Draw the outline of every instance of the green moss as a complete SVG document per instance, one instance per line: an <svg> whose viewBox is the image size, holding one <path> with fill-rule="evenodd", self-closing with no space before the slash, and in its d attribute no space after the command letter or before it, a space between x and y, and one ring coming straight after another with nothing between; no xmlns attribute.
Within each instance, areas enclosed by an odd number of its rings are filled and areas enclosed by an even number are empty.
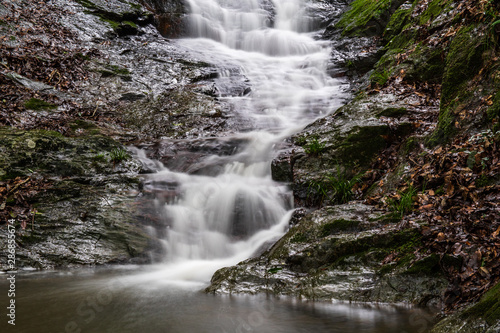
<svg viewBox="0 0 500 333"><path fill-rule="evenodd" d="M340 20L336 25L336 28L343 29L343 35L353 36L354 35L374 35L381 32L389 20L389 12L392 4L392 0L381 0L377 1L367 0L356 0L350 4L350 9L345 13L344 13Z"/></svg>
<svg viewBox="0 0 500 333"><path fill-rule="evenodd" d="M455 124L457 120L457 115L460 110L466 107L467 103L474 97L474 93L466 90L461 90L461 94L454 99L451 103L445 106L441 105L441 108L439 114L437 128L426 141L426 145L432 147L446 142L457 133L457 128Z"/></svg>
<svg viewBox="0 0 500 333"><path fill-rule="evenodd" d="M435 275L436 273L441 271L440 267L440 263L439 256L435 254L433 254L412 264L410 268L405 271L404 274L409 275Z"/></svg>
<svg viewBox="0 0 500 333"><path fill-rule="evenodd" d="M113 20L110 19L103 16L100 16L100 19L104 22L108 23L114 31L118 30L120 26L120 22Z"/></svg>
<svg viewBox="0 0 500 333"><path fill-rule="evenodd" d="M118 76L122 79L126 81L130 81L131 79L131 72L126 68L116 65L106 64L105 66L104 64L104 69L100 69L98 73L101 73L103 77L109 77Z"/></svg>
<svg viewBox="0 0 500 333"><path fill-rule="evenodd" d="M359 226L360 222L359 221L351 220L340 219L332 222L331 223L327 223L321 226L319 233L321 237L325 237L339 232L359 230Z"/></svg>
<svg viewBox="0 0 500 333"><path fill-rule="evenodd" d="M89 130L87 129L92 129L96 128L95 124L92 123L84 120L76 120L75 122L70 124L70 128L74 130L77 129L84 129Z"/></svg>
<svg viewBox="0 0 500 333"><path fill-rule="evenodd" d="M340 147L340 152L342 160L351 162L352 163L358 163L359 166L362 167L370 163L374 155L381 150L386 147L386 142L383 137L390 134L390 130L388 126L380 125L382 126L371 126L355 127L349 134Z"/></svg>
<svg viewBox="0 0 500 333"><path fill-rule="evenodd" d="M489 325L493 325L500 320L500 283L497 284L485 294L483 296L479 302L465 311L461 314L461 318L465 319L470 317L477 318L483 318Z"/></svg>
<svg viewBox="0 0 500 333"><path fill-rule="evenodd" d="M97 6L93 3L91 1L85 0L74 0L78 3L84 7L89 9L93 9L93 10L97 9Z"/></svg>
<svg viewBox="0 0 500 333"><path fill-rule="evenodd" d="M129 2L129 4L131 7L133 9L137 11L143 10L142 9L141 5L134 3Z"/></svg>
<svg viewBox="0 0 500 333"><path fill-rule="evenodd" d="M404 144L404 154L407 155L417 147L418 147L418 142L419 142L418 138L414 137L411 137L407 139Z"/></svg>
<svg viewBox="0 0 500 333"><path fill-rule="evenodd" d="M307 238L305 234L301 232L297 232L290 240L291 243L303 243L307 241Z"/></svg>
<svg viewBox="0 0 500 333"><path fill-rule="evenodd" d="M387 108L377 113L376 116L378 118L383 117L381 116L386 117L397 118L402 116L406 114L407 113L407 109L403 107L399 107L401 108Z"/></svg>
<svg viewBox="0 0 500 333"><path fill-rule="evenodd" d="M392 15L389 21L384 32L384 38L388 41L394 37L400 34L403 29L410 20L411 15L413 8L409 8L405 6L402 6Z"/></svg>
<svg viewBox="0 0 500 333"><path fill-rule="evenodd" d="M407 69L405 77L407 81L414 82L420 82L422 81L434 83L441 83L444 73L445 64L444 53L441 47L433 48L427 45L419 43L416 49L409 57L407 61L412 65Z"/></svg>
<svg viewBox="0 0 500 333"><path fill-rule="evenodd" d="M383 215L377 218L373 219L368 219L373 222L377 222L381 224L386 224L397 223L401 221L401 219L400 215L396 212L392 212Z"/></svg>
<svg viewBox="0 0 500 333"><path fill-rule="evenodd" d="M124 24L136 29L138 28L137 24L133 23L135 22L127 21L123 21L122 24Z"/></svg>
<svg viewBox="0 0 500 333"><path fill-rule="evenodd" d="M485 43L486 39L474 30L476 26L467 26L460 29L450 45L450 49L446 57L446 66L443 77L441 105L445 107L458 95L464 90L460 88L476 75L483 64L482 54L486 49Z"/></svg>
<svg viewBox="0 0 500 333"><path fill-rule="evenodd" d="M434 19L440 15L443 11L452 1L450 0L433 0L428 6L428 8L420 15L420 19L419 21L420 25L424 25L426 24L433 19Z"/></svg>
<svg viewBox="0 0 500 333"><path fill-rule="evenodd" d="M117 65L106 65L106 68L112 71L118 75L130 75L131 73L127 68L121 67Z"/></svg>
<svg viewBox="0 0 500 333"><path fill-rule="evenodd" d="M418 30L412 26L406 27L405 25L402 32L392 38L387 44L386 49L391 50L398 50L402 53L411 46L416 44L416 40L418 36Z"/></svg>
<svg viewBox="0 0 500 333"><path fill-rule="evenodd" d="M57 105L38 99L34 98L30 99L24 103L25 108L28 109L37 111L40 110L49 110L56 109Z"/></svg>

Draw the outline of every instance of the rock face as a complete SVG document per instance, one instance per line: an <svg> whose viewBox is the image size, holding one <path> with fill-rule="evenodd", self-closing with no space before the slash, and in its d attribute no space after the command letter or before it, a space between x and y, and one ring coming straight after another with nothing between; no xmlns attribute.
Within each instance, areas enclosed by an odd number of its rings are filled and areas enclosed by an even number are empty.
<svg viewBox="0 0 500 333"><path fill-rule="evenodd" d="M406 137L412 125L401 116L407 113L407 106L411 101L412 97L404 99L391 95L383 96L363 96L340 108L332 114L316 121L292 138L295 147L284 150L272 163L273 178L277 180L291 182L293 187L296 203L300 205L314 205L318 200L318 191L314 188L314 184L337 172L339 168L343 170L349 169L359 173L366 169L378 153L389 145L389 143ZM399 110L399 115L389 114ZM348 174L351 178L354 173ZM380 119L383 114L385 119ZM390 124L386 119L391 119Z"/></svg>
<svg viewBox="0 0 500 333"><path fill-rule="evenodd" d="M14 72L0 71L0 80L20 87L36 97L25 101L24 107L11 117L12 127L0 126L0 192L7 195L0 200L0 212L11 211L20 201L24 201L25 208L11 214L16 221L17 245L17 267L43 269L112 263L145 263L151 261L152 254L161 252L158 240L145 231L158 226L146 216L151 213L145 210L146 202L140 197L142 182L140 175L151 171L134 158L124 145L133 142L139 145L144 141L150 144L161 137L180 138L197 137L210 131L217 132L225 131L231 121L222 108L211 94L213 76L216 71L212 65L188 58L186 53L161 36L152 24L162 15L182 16L186 12L183 1L146 1L147 7L136 1L125 2L116 0L74 1L55 1L51 5L63 12L57 22L70 32L71 42L65 43L68 50L78 49L78 56L85 62L86 78L73 84L79 89L63 91L49 84L30 79ZM17 189L8 186L25 182L29 184L43 184L38 194L20 198ZM16 130L15 127L36 128L41 120L60 124L64 129L59 132L42 130ZM7 233L0 232L0 253L7 251ZM21 2L8 7L0 6L0 15L9 15L8 11L16 6L30 6ZM8 269L6 255L0 259L0 269ZM1 29L11 29L2 22ZM1 221L0 229L6 227L5 221Z"/></svg>
<svg viewBox="0 0 500 333"><path fill-rule="evenodd" d="M439 274L438 261L432 257L423 258L410 265L413 253L411 249L419 242L418 224L409 229L399 230L392 216L374 210L369 206L351 203L352 204L325 207L305 215L281 239L262 255L244 261L233 267L221 269L215 273L207 292L216 293L267 293L275 295L288 295L313 300L336 300L388 302L409 302L422 305L441 305L443 292L448 284L444 276ZM396 251L407 257L399 266L381 265L383 259Z"/></svg>
<svg viewBox="0 0 500 333"><path fill-rule="evenodd" d="M107 137L98 134L74 138L63 137L60 133L40 130L23 131L2 127L0 133L2 140L0 169L1 179L9 179L17 177L32 181L45 179L50 185L30 199L30 205L36 212L30 225L18 226L16 242L20 246L16 251L17 267L42 269L83 265L92 265L116 262L145 262L149 260L147 254L153 243L140 225L135 222L134 199L134 191L139 181L137 175L141 168L141 164L127 156L124 161L113 161L114 155L122 147L119 143ZM7 197L2 209L18 200L15 191L11 191L12 195ZM7 251L7 233L0 233L1 251ZM7 258L3 256L0 263L2 269L7 269ZM16 221L18 216L11 216Z"/></svg>

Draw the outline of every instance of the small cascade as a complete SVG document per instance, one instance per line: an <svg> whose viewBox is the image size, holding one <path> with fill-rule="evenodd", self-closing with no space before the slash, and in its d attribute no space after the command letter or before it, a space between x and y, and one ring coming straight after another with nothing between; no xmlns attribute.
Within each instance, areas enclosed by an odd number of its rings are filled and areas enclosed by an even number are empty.
<svg viewBox="0 0 500 333"><path fill-rule="evenodd" d="M149 188L162 187L169 194L157 199L156 205L168 228L164 242L166 257L165 278L170 280L207 282L216 269L236 263L247 258L281 236L286 230L293 206L291 191L285 185L272 181L270 166L276 144L318 117L327 114L342 104L341 82L328 76L326 71L330 50L327 44L313 39L308 27L312 26L307 18L305 4L299 0L249 0L233 1L225 0L188 0L190 11L189 20L191 37L175 41L190 51L194 57L220 67L220 80L232 75L226 68L239 68L252 90L243 96L225 96L220 99L231 104L237 115L251 119L251 128L243 133L233 134L235 141L244 143L230 156L208 155L203 164L217 163L222 166L216 175L191 174L172 171L138 154L145 164L157 172L149 176L148 184Z"/></svg>

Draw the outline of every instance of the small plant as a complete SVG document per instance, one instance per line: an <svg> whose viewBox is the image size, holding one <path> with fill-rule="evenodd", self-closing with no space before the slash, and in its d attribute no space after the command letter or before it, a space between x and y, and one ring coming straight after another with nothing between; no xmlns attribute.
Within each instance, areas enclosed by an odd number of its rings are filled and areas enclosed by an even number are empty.
<svg viewBox="0 0 500 333"><path fill-rule="evenodd" d="M129 158L129 156L126 150L119 148L115 148L117 149L113 149L110 154L111 161L114 163L118 163L125 160Z"/></svg>
<svg viewBox="0 0 500 333"><path fill-rule="evenodd" d="M413 210L414 198L417 193L417 189L413 185L409 185L407 189L403 192L399 191L398 192L400 198L391 200L389 204L392 210L398 212L402 218L406 213L407 213Z"/></svg>
<svg viewBox="0 0 500 333"><path fill-rule="evenodd" d="M319 142L318 138L313 138L304 148L305 152L309 155L317 155L321 153L325 148L325 144L320 142Z"/></svg>
<svg viewBox="0 0 500 333"><path fill-rule="evenodd" d="M304 136L298 136L300 137L296 137L294 141L295 144L301 146L305 145L307 142L306 137Z"/></svg>
<svg viewBox="0 0 500 333"><path fill-rule="evenodd" d="M337 171L335 175L330 173L326 175L319 181L311 181L308 190L308 197L314 197L315 200L320 206L327 197L332 204L341 204L346 203L352 200L354 196L353 188L355 184L359 182L361 178L361 175L357 175L350 177L346 170L342 170L341 166L337 166Z"/></svg>
<svg viewBox="0 0 500 333"><path fill-rule="evenodd" d="M390 76L390 72L387 70L382 71L384 72L374 72L370 77L371 82L376 84L380 86L383 86L388 80Z"/></svg>
<svg viewBox="0 0 500 333"><path fill-rule="evenodd" d="M107 159L104 153L100 153L96 155L93 158L94 161L99 162L107 162Z"/></svg>
<svg viewBox="0 0 500 333"><path fill-rule="evenodd" d="M352 200L354 194L352 190L353 186L360 181L361 175L357 175L350 177L344 169L342 172L340 167L337 167L337 174L335 175L330 174L326 176L328 182L333 192L332 202L340 204L346 203Z"/></svg>

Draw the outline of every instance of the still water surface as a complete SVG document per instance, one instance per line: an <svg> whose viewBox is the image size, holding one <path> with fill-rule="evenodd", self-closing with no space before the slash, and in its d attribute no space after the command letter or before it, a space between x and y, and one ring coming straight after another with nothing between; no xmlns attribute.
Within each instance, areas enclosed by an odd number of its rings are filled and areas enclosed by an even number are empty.
<svg viewBox="0 0 500 333"><path fill-rule="evenodd" d="M200 291L203 285L195 283L176 284L157 282L158 269L150 268L129 267L120 269L22 274L17 274L16 315L16 326L1 331L35 333L84 332L98 333L103 332L164 332L171 333L202 332L211 333L234 332L297 332L388 333L420 333L428 331L430 317L425 311L399 306L309 302L264 296L221 296L207 295ZM0 289L5 292L7 285L2 277ZM1 327L7 327L4 317Z"/></svg>

